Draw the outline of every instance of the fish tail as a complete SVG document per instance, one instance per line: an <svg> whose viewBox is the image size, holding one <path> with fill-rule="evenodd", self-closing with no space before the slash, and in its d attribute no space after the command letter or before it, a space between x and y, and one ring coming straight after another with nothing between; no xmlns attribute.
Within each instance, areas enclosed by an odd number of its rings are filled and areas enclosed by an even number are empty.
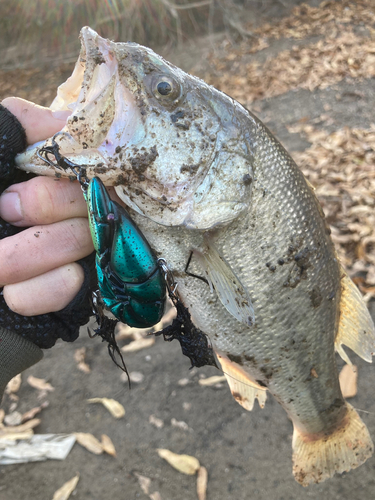
<svg viewBox="0 0 375 500"><path fill-rule="evenodd" d="M357 412L350 404L346 403L348 411L343 424L329 435L321 436L317 438L301 432L295 427L293 437L293 473L297 482L304 486L314 483L319 483L331 477L336 473L341 473L357 467L366 461L373 453L373 444L367 428L360 418Z"/></svg>

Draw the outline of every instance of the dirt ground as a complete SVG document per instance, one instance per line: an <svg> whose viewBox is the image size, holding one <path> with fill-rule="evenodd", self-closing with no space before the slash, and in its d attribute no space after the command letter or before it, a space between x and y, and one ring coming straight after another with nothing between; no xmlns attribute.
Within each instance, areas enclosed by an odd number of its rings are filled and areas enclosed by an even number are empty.
<svg viewBox="0 0 375 500"><path fill-rule="evenodd" d="M358 469L305 489L296 483L292 475L291 448L292 426L282 408L269 395L264 410L257 405L251 413L247 412L234 401L225 382L208 388L199 385L199 379L220 374L214 367L189 370L189 360L182 356L178 343L166 343L158 337L152 347L124 355L129 372L138 372L138 382L134 382L130 390L99 339L90 339L84 331L73 345L60 343L45 353L44 360L23 375L17 410L22 413L48 399L49 405L39 416L42 422L34 431L39 434L53 433L90 432L98 438L106 433L115 445L117 456L94 455L76 443L65 461L48 461L17 465L0 466L0 500L49 500L60 486L79 472L80 479L72 498L79 500L144 500L197 500L196 477L179 473L158 456L156 449L166 448L174 452L195 456L208 471L207 500L282 500L359 498L369 500L374 497L375 479L375 461L373 457ZM250 106L290 151L304 151L310 144L301 134L288 132L288 127L297 123L314 123L323 130L330 132L346 127L368 128L374 123L375 81L373 77L350 80L344 74L341 79L325 88L307 89L297 85L278 95L255 100ZM1 98L14 93L47 105L53 95L53 88L65 75L67 68L57 68L51 78L42 79L38 69L16 80L17 72L0 75ZM374 368L351 353L351 358L359 369L358 394L349 401L357 409L375 440ZM217 77L216 69L206 61L212 43L199 43L185 48L183 53L169 54L175 63L184 66L203 76ZM268 47L247 55L248 60L262 63L295 46L310 46L325 37L324 33L314 32L296 40L288 37L268 38ZM125 407L126 415L116 421L102 405L87 403L87 399L96 397L114 398ZM26 383L29 374L48 380L56 390L43 395ZM228 50L220 37L216 36L214 58L222 59L226 71L231 71L230 60L225 60ZM76 349L86 347L86 361L92 370L87 375L78 369L74 356ZM353 26L359 37L373 36L375 26L364 22ZM160 496L149 496L140 487L138 474L150 478L149 494L159 492ZM1 407L8 412L12 402L6 395ZM370 300L369 307L375 319L375 303ZM281 2L277 15L287 13ZM158 427L153 422L152 416L162 421ZM321 120L323 113L330 119Z"/></svg>

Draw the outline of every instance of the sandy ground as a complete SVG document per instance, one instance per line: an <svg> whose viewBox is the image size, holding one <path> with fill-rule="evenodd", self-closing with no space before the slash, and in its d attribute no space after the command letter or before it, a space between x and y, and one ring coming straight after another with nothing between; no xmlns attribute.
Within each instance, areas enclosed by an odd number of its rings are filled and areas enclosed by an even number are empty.
<svg viewBox="0 0 375 500"><path fill-rule="evenodd" d="M197 500L196 477L180 474L159 457L156 450L162 448L195 456L208 471L207 500L282 500L359 498L368 500L374 496L375 459L371 459L358 469L306 489L297 484L292 476L291 449L292 426L285 413L270 396L263 411L256 405L251 413L246 412L233 399L225 383L215 387L201 387L198 382L200 378L220 374L214 367L189 370L189 360L182 356L178 343L167 344L159 337L151 348L126 355L125 359L129 372L139 372L143 375L141 383L133 383L131 391L121 377L121 373L110 360L105 345L83 333L73 346L60 343L47 353L41 362L24 374L19 396L18 411L22 412L39 405L38 392L26 384L28 374L47 379L55 389L43 397L50 405L41 414L41 424L36 428L36 433L90 432L98 438L105 433L112 439L117 451L117 458L106 455L95 456L77 444L64 462L52 461L0 467L0 500L48 500L63 483L79 472L80 480L73 497L78 500L126 500L151 498L140 488L137 473L151 479L149 493L159 492L161 500ZM282 141L289 151L305 149L309 144L298 134L290 134L286 127L301 119L312 120L319 117L329 104L330 130L347 126L368 127L374 120L371 108L375 98L375 79L365 79L356 85L343 81L323 90L310 91L297 89L272 98L257 101L254 106L258 115ZM358 409L371 434L375 438L374 368L352 354L351 358L359 368L358 395L349 401ZM116 421L102 405L89 405L86 400L95 397L115 398L126 408L125 418ZM74 356L75 349L87 347L86 360L91 369L90 375L79 371ZM159 429L149 421L151 414L161 420L164 425ZM281 41L274 41L267 50L277 52L281 45ZM5 397L2 406L7 411L11 402ZM282 40L283 47L293 44L290 40ZM370 306L374 318L375 308L372 302ZM185 426L177 426L176 422L185 422Z"/></svg>

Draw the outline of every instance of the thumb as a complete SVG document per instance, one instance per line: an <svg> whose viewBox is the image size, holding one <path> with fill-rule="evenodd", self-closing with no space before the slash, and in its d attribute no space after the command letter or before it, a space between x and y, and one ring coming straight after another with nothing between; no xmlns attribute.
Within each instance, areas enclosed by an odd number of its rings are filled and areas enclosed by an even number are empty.
<svg viewBox="0 0 375 500"><path fill-rule="evenodd" d="M44 140L50 137L61 130L65 126L67 118L72 113L69 111L53 111L49 108L43 107L29 101L15 97L8 97L0 103L16 116L26 131L27 141L29 145L39 141Z"/></svg>

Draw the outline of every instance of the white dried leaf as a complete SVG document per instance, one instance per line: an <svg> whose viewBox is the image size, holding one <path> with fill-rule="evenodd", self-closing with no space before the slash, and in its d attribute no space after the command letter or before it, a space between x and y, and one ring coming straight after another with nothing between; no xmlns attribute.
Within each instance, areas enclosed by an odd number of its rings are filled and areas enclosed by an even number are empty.
<svg viewBox="0 0 375 500"><path fill-rule="evenodd" d="M41 420L36 418L28 421L20 425L12 426L5 426L0 429L0 435L5 434L24 432L26 432L38 426L41 422Z"/></svg>
<svg viewBox="0 0 375 500"><path fill-rule="evenodd" d="M78 483L79 479L79 474L78 474L70 480L68 481L60 488L55 492L52 500L67 500L75 489Z"/></svg>
<svg viewBox="0 0 375 500"><path fill-rule="evenodd" d="M76 349L74 355L75 360L77 363L77 368L82 372L87 374L91 372L91 370L89 366L85 361L86 353L86 349L87 348L83 347L82 348Z"/></svg>
<svg viewBox="0 0 375 500"><path fill-rule="evenodd" d="M16 411L13 412L9 414L4 417L4 423L8 426L18 426L22 421L22 415L20 412Z"/></svg>
<svg viewBox="0 0 375 500"><path fill-rule="evenodd" d="M162 500L162 498L159 492L157 491L153 492L153 493L149 495L150 500Z"/></svg>
<svg viewBox="0 0 375 500"><path fill-rule="evenodd" d="M149 423L155 426L156 428L161 429L164 425L164 421L158 418L153 415L150 415L149 418Z"/></svg>
<svg viewBox="0 0 375 500"><path fill-rule="evenodd" d="M189 384L190 383L190 379L186 377L184 378L183 378L178 381L178 385L182 387L183 387Z"/></svg>
<svg viewBox="0 0 375 500"><path fill-rule="evenodd" d="M345 399L353 397L357 394L357 384L358 370L355 365L350 365L346 364L342 369L339 375L339 381L342 394Z"/></svg>
<svg viewBox="0 0 375 500"><path fill-rule="evenodd" d="M98 439L90 433L85 433L77 432L73 434L75 436L78 443L92 453L98 455L103 453L103 449L102 445Z"/></svg>
<svg viewBox="0 0 375 500"><path fill-rule="evenodd" d="M29 410L22 415L22 422L26 422L28 420L32 419L45 408L46 408L49 406L49 402L48 401L44 401L39 407L35 407Z"/></svg>
<svg viewBox="0 0 375 500"><path fill-rule="evenodd" d="M34 435L33 430L30 429L30 430L18 432L4 433L0 432L0 441L4 440L7 441L13 441L24 440L29 439Z"/></svg>
<svg viewBox="0 0 375 500"><path fill-rule="evenodd" d="M213 376L211 377L210 377L202 379L199 380L199 385L204 386L213 386L219 383L226 381L226 380L225 376Z"/></svg>
<svg viewBox="0 0 375 500"><path fill-rule="evenodd" d="M158 455L169 463L173 467L180 472L189 475L193 475L197 472L200 467L200 463L195 457L183 454L178 454L174 453L169 450L165 449L157 449Z"/></svg>
<svg viewBox="0 0 375 500"><path fill-rule="evenodd" d="M21 374L18 374L9 381L6 387L5 392L7 394L14 393L18 392L22 382L22 379Z"/></svg>
<svg viewBox="0 0 375 500"><path fill-rule="evenodd" d="M140 338L131 342L123 347L121 349L122 352L135 352L139 350L151 347L155 342L155 338L153 337L149 337L145 338Z"/></svg>
<svg viewBox="0 0 375 500"><path fill-rule="evenodd" d="M151 483L151 479L138 473L135 473L135 475L138 479L139 484L142 490L145 495L149 495L149 488Z"/></svg>
<svg viewBox="0 0 375 500"><path fill-rule="evenodd" d="M116 450L114 445L111 439L107 435L103 434L102 433L101 440L101 444L104 452L114 457L116 457Z"/></svg>
<svg viewBox="0 0 375 500"><path fill-rule="evenodd" d="M189 427L187 423L183 421L178 421L174 418L172 418L171 421L171 425L180 429L185 430L183 431L188 431L189 429Z"/></svg>
<svg viewBox="0 0 375 500"><path fill-rule="evenodd" d="M203 466L201 466L198 471L197 478L197 492L198 500L206 500L207 484L208 480L208 476L207 469Z"/></svg>
<svg viewBox="0 0 375 500"><path fill-rule="evenodd" d="M55 390L53 386L44 379L41 379L30 375L27 379L28 384L32 387L39 390L46 391L53 391Z"/></svg>
<svg viewBox="0 0 375 500"><path fill-rule="evenodd" d="M140 372L134 371L133 371L129 373L130 381L133 383L141 383L144 379L144 374Z"/></svg>
<svg viewBox="0 0 375 500"><path fill-rule="evenodd" d="M117 401L113 399L109 398L92 398L87 400L89 404L101 403L110 412L113 417L117 419L122 418L125 414L125 410L123 406Z"/></svg>

